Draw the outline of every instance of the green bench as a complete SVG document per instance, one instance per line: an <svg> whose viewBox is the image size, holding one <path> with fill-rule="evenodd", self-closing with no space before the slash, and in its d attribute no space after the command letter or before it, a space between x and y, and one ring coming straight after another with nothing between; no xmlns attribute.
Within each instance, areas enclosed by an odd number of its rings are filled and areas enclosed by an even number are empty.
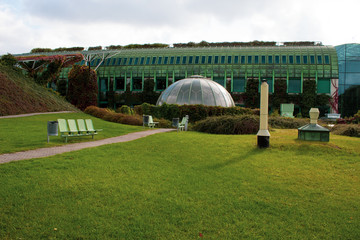
<svg viewBox="0 0 360 240"><path fill-rule="evenodd" d="M98 134L99 131L102 131L102 129L94 129L93 124L91 119L77 119L76 121L73 119L67 119L69 120L62 119L58 119L58 124L59 128L60 136L65 138L65 142L67 142L67 139L70 137L88 136L92 136L94 139L94 135Z"/></svg>

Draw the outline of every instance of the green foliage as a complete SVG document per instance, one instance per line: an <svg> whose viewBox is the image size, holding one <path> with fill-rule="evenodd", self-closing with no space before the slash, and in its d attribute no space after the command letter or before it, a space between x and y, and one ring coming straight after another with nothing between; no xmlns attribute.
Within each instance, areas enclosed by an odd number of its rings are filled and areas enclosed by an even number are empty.
<svg viewBox="0 0 360 240"><path fill-rule="evenodd" d="M44 86L48 83L52 82L56 82L62 69L62 62L57 60L49 63L45 69L45 70L35 76L34 79L39 85L43 85Z"/></svg>
<svg viewBox="0 0 360 240"><path fill-rule="evenodd" d="M67 80L63 79L59 79L56 84L57 86L57 93L58 91L61 96L66 96L67 88Z"/></svg>
<svg viewBox="0 0 360 240"><path fill-rule="evenodd" d="M96 72L88 67L87 66L73 65L73 67L70 71L68 77L68 88L67 97L68 101L80 109L84 110L87 106L97 105L97 100L98 88L97 81Z"/></svg>
<svg viewBox="0 0 360 240"><path fill-rule="evenodd" d="M53 49L49 48L35 48L30 51L30 53L34 53L51 52L62 52L67 51L71 52L76 51L83 51L84 49L84 47L68 47L70 48L60 47L62 48L57 48Z"/></svg>
<svg viewBox="0 0 360 240"><path fill-rule="evenodd" d="M303 92L300 96L301 100L300 102L301 112L302 116L306 118L309 117L309 113L310 109L316 106L316 95L317 97L316 88L316 82L312 80L308 80L303 82Z"/></svg>
<svg viewBox="0 0 360 240"><path fill-rule="evenodd" d="M89 46L88 51L92 51L97 50L97 51L102 50L102 46L96 46L94 47L90 47Z"/></svg>
<svg viewBox="0 0 360 240"><path fill-rule="evenodd" d="M259 83L258 79L248 79L246 83L246 92L243 94L244 98L245 106L249 108L258 108L260 105L260 98L259 87Z"/></svg>
<svg viewBox="0 0 360 240"><path fill-rule="evenodd" d="M134 111L128 106L127 105L123 105L115 110L117 111L115 112L124 114L129 115L134 115Z"/></svg>
<svg viewBox="0 0 360 240"><path fill-rule="evenodd" d="M280 109L280 105L283 103L288 103L287 84L286 80L276 80L274 84L274 93L269 95L270 102L273 108Z"/></svg>
<svg viewBox="0 0 360 240"><path fill-rule="evenodd" d="M135 112L140 115L144 114L147 115L151 115L158 118L163 118L172 121L173 118L180 118L189 115L189 122L195 122L204 119L210 116L233 115L239 115L248 114L259 115L259 109L253 109L238 107L224 107L216 106L194 105L185 105L165 104L158 106L152 105L147 103L143 103L142 105L135 107Z"/></svg>
<svg viewBox="0 0 360 240"><path fill-rule="evenodd" d="M337 124L331 129L331 133L339 135L341 135L353 137L360 137L360 125L358 124Z"/></svg>
<svg viewBox="0 0 360 240"><path fill-rule="evenodd" d="M0 59L0 64L4 66L8 66L13 67L17 62L17 61L14 56L10 54L5 54L7 55L2 55Z"/></svg>
<svg viewBox="0 0 360 240"><path fill-rule="evenodd" d="M196 131L215 134L257 134L259 127L259 117L252 115L243 115L239 116L226 116L210 117L200 121L195 124L192 129Z"/></svg>

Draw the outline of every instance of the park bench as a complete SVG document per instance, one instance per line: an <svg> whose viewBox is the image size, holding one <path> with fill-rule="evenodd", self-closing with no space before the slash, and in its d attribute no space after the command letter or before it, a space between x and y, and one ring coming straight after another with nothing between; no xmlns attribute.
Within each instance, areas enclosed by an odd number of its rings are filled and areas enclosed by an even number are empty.
<svg viewBox="0 0 360 240"><path fill-rule="evenodd" d="M62 119L58 119L58 123L60 134L61 137L65 138L65 143L69 137L90 136L94 137L98 132L102 130L103 129L94 129L93 124L91 119L86 119L85 121L82 119L77 119L77 125L75 120L73 119L67 119L69 120Z"/></svg>
<svg viewBox="0 0 360 240"><path fill-rule="evenodd" d="M187 117L183 117L182 120L178 125L178 131L184 131L185 129L186 124L188 120Z"/></svg>

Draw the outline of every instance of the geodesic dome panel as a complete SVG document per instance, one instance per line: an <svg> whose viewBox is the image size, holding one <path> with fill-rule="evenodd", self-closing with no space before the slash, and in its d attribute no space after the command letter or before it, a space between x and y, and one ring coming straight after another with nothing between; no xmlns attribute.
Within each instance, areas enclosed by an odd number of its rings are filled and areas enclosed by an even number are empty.
<svg viewBox="0 0 360 240"><path fill-rule="evenodd" d="M186 105L200 104L210 106L214 106L231 107L235 106L234 102L231 96L227 90L222 86L214 81L204 78L201 76L192 76L189 78L183 79L176 82L171 85L166 89L162 93L157 101L157 105L161 105L164 103L171 104Z"/></svg>

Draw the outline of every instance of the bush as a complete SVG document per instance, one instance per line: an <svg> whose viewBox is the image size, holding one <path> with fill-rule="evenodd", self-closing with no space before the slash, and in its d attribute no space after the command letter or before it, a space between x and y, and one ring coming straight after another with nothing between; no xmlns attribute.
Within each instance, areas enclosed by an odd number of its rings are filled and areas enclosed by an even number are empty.
<svg viewBox="0 0 360 240"><path fill-rule="evenodd" d="M341 135L353 137L360 137L360 125L356 124L336 124L331 130L332 133L337 135Z"/></svg>
<svg viewBox="0 0 360 240"><path fill-rule="evenodd" d="M136 113L140 115L152 115L153 117L166 119L170 121L174 118L181 118L189 114L189 121L193 123L197 121L205 119L211 116L234 115L242 115L246 114L251 115L259 115L259 109L254 109L239 107L224 107L216 106L194 105L187 105L165 104L158 106L153 105L146 103L141 104L143 105L139 105L134 108Z"/></svg>
<svg viewBox="0 0 360 240"><path fill-rule="evenodd" d="M67 98L69 102L77 107L82 110L86 109L86 107L91 106L97 105L97 100L98 86L97 81L96 72L88 67L87 66L73 65L73 67L70 71L68 75L68 87Z"/></svg>
<svg viewBox="0 0 360 240"><path fill-rule="evenodd" d="M130 107L126 105L122 105L122 106L116 109L117 114L118 113L122 113L128 115L133 115L134 113L134 112Z"/></svg>
<svg viewBox="0 0 360 240"><path fill-rule="evenodd" d="M284 129L296 129L309 123L309 121L308 119L298 118L291 118L276 116L270 116L269 119L269 126L273 127L271 128Z"/></svg>
<svg viewBox="0 0 360 240"><path fill-rule="evenodd" d="M192 128L193 130L201 132L216 134L257 134L259 127L259 117L252 115L243 115L239 116L227 116L209 117L196 123Z"/></svg>
<svg viewBox="0 0 360 240"><path fill-rule="evenodd" d="M124 124L141 126L143 124L142 117L138 115L128 115L121 113L117 113L109 109L100 108L95 106L89 106L83 111L88 114L102 119L108 121Z"/></svg>

